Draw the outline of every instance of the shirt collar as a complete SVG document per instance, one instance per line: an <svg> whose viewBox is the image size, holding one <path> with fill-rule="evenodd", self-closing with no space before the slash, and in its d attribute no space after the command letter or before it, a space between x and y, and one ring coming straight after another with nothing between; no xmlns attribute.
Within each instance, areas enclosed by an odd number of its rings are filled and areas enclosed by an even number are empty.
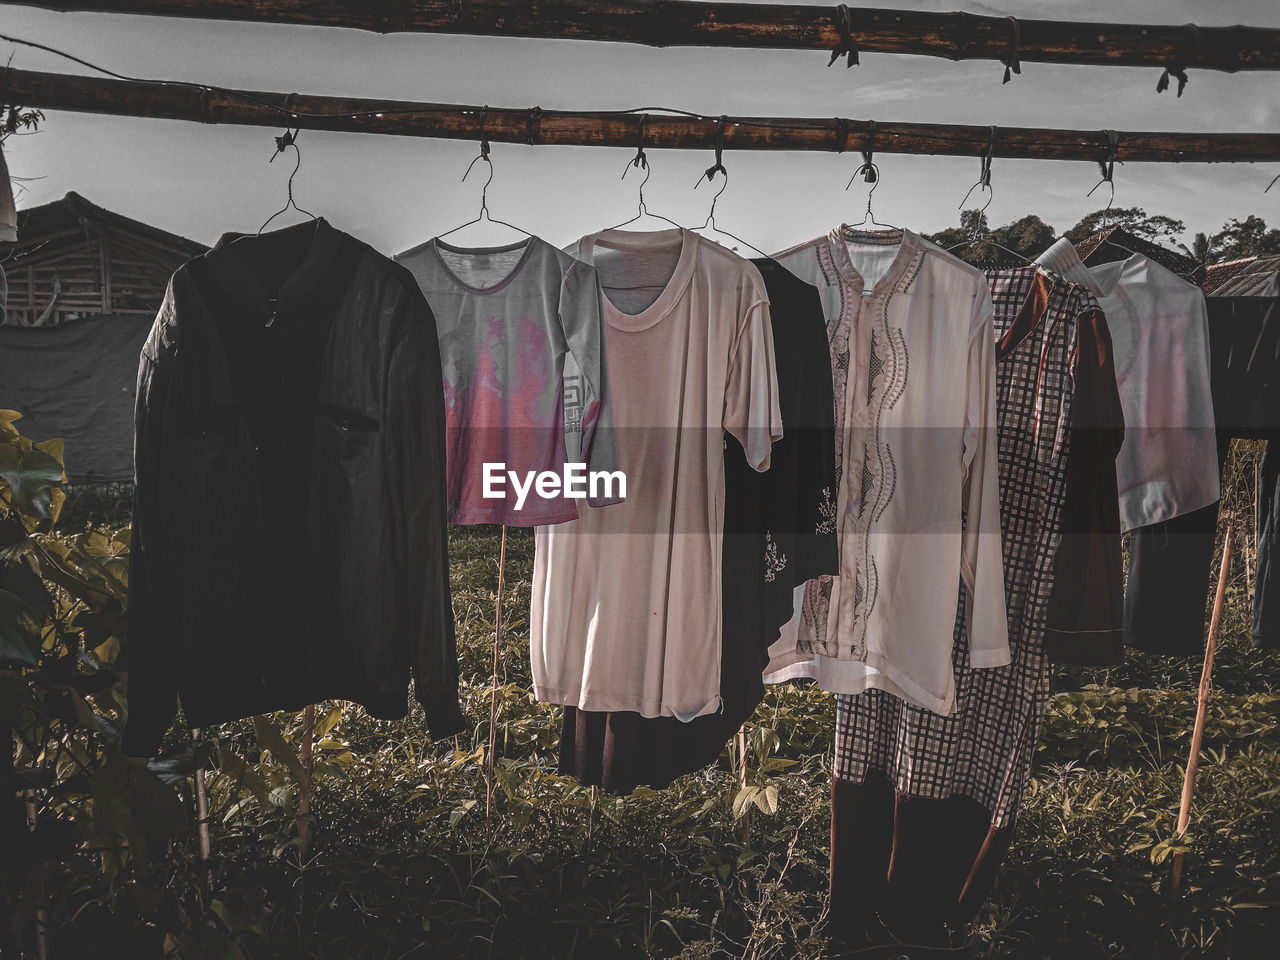
<svg viewBox="0 0 1280 960"><path fill-rule="evenodd" d="M253 307L263 308L268 300L266 291L254 273L245 265L255 257L255 244L268 238L290 233L301 235L310 232L311 239L306 252L299 263L281 282L276 295L277 309L286 304L295 304L305 298L323 282L333 261L343 251L346 235L335 229L322 218L290 226L263 236L229 233L223 235L205 257L212 274L221 285L239 301Z"/></svg>
<svg viewBox="0 0 1280 960"><path fill-rule="evenodd" d="M1061 276L1067 280L1084 286L1096 297L1104 296L1103 291L1081 260L1073 244L1064 237L1058 240L1035 260L1035 263Z"/></svg>

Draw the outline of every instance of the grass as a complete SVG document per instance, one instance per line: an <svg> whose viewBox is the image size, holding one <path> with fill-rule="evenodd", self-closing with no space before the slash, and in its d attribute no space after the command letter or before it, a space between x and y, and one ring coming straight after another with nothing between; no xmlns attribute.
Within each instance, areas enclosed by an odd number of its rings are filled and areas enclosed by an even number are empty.
<svg viewBox="0 0 1280 960"><path fill-rule="evenodd" d="M487 829L482 761L487 734L498 531L486 527L453 530L451 577L459 632L463 707L474 726L453 741L429 742L416 706L404 722L376 722L351 705L321 705L312 819L315 840L303 870L296 832L297 786L285 765L261 751L249 722L219 728L220 771L210 776L214 892L202 898L193 874L195 843L188 834L160 864L103 879L88 856L51 881L55 956L180 956L184 958L377 958L811 957L823 956L833 698L813 687L774 687L748 727L754 752L749 786L758 787L747 844L733 804L740 791L726 752L716 766L659 791L640 790L625 799L601 797L554 773L560 711L532 700L527 649L532 537L513 530L509 540L492 836ZM1016 839L995 893L959 954L974 957L1246 958L1272 956L1280 919L1280 654L1249 648L1247 570L1239 560L1233 568L1190 832L1180 841L1174 831L1201 665L1134 654L1110 670L1060 669ZM1187 852L1184 895L1171 903L1165 885L1173 852ZM297 716L275 716L291 744L300 738ZM875 958L916 955L888 944L864 953Z"/></svg>

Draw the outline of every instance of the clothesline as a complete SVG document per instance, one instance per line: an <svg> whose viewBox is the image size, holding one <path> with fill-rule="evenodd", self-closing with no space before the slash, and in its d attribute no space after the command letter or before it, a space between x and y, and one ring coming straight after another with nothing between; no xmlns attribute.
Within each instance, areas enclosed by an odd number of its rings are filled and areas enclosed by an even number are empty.
<svg viewBox="0 0 1280 960"><path fill-rule="evenodd" d="M953 60L980 59L1001 61L1016 71L1020 61L1055 63L1162 67L1175 76L1189 68L1227 71L1280 69L1280 30L1241 26L1213 27L1061 21L875 8L841 4L808 5L693 2L689 0L545 0L534 5L518 0L403 0L395 4L336 4L312 0L60 0L0 0L5 3L67 11L125 13L229 21L300 24L352 28L382 33L411 32L573 39L655 45L830 50L856 64L859 52L934 56Z"/></svg>
<svg viewBox="0 0 1280 960"><path fill-rule="evenodd" d="M718 117L659 108L607 111L544 110L540 107L512 108L237 90L183 81L109 79L8 68L0 79L0 100L32 108L209 123L269 126L406 136L535 144L690 149L798 150L1121 162L1252 162L1280 160L1280 134L1087 130L893 122L844 118ZM1 35L0 40L25 42Z"/></svg>

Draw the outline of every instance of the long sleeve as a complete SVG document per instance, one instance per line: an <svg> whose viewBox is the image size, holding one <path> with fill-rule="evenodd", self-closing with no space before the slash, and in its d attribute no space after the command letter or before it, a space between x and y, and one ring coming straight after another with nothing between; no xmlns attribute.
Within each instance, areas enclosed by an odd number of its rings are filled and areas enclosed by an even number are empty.
<svg viewBox="0 0 1280 960"><path fill-rule="evenodd" d="M163 332L173 314L173 289L171 281L163 304L140 357L135 405L134 494L130 551L126 657L127 669L127 717L122 746L124 754L149 758L157 752L164 734L177 712L177 690L169 644L174 641L165 605L169 594L161 582L164 560L163 546L157 541L164 535L163 500L166 485L163 470L163 425L171 358L162 346Z"/></svg>
<svg viewBox="0 0 1280 960"><path fill-rule="evenodd" d="M398 336L390 359L386 402L392 464L387 475L399 488L388 492L400 508L396 523L404 559L399 601L404 607L404 633L410 645L409 655L416 699L423 707L429 732L435 737L452 736L466 726L458 704L458 664L449 578L445 425L441 366L434 317L416 286L402 293L394 326Z"/></svg>
<svg viewBox="0 0 1280 960"><path fill-rule="evenodd" d="M559 316L573 361L584 382L580 448L581 457L591 472L613 472L619 469L614 417L608 382L608 370L600 285L594 268L576 259L566 271L561 286ZM594 497L587 500L593 506L603 506L621 501L621 497Z"/></svg>
<svg viewBox="0 0 1280 960"><path fill-rule="evenodd" d="M772 444L783 436L769 307L768 301L762 298L752 304L745 315L732 351L727 382L722 426L742 444L748 463L753 469L763 472L769 468Z"/></svg>
<svg viewBox="0 0 1280 960"><path fill-rule="evenodd" d="M964 480L963 485L964 532L962 538L961 575L969 596L970 665L975 668L1003 666L1010 662L1001 539L996 401L994 310L990 294L985 288L976 297L971 317L963 453Z"/></svg>

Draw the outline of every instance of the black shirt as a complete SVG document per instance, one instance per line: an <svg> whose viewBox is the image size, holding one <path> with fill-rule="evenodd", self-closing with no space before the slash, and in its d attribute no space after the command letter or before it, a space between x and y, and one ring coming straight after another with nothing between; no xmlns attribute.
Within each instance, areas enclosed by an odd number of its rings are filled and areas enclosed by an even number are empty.
<svg viewBox="0 0 1280 960"><path fill-rule="evenodd" d="M433 734L451 734L463 726L457 699L457 662L449 586L445 510L443 393L434 319L411 274L371 248L319 219L258 237L224 238L210 251L176 270L141 356L136 406L135 500L130 572L126 754L154 754L180 700L193 728L332 698L355 700L380 719L403 717L410 673Z"/></svg>

